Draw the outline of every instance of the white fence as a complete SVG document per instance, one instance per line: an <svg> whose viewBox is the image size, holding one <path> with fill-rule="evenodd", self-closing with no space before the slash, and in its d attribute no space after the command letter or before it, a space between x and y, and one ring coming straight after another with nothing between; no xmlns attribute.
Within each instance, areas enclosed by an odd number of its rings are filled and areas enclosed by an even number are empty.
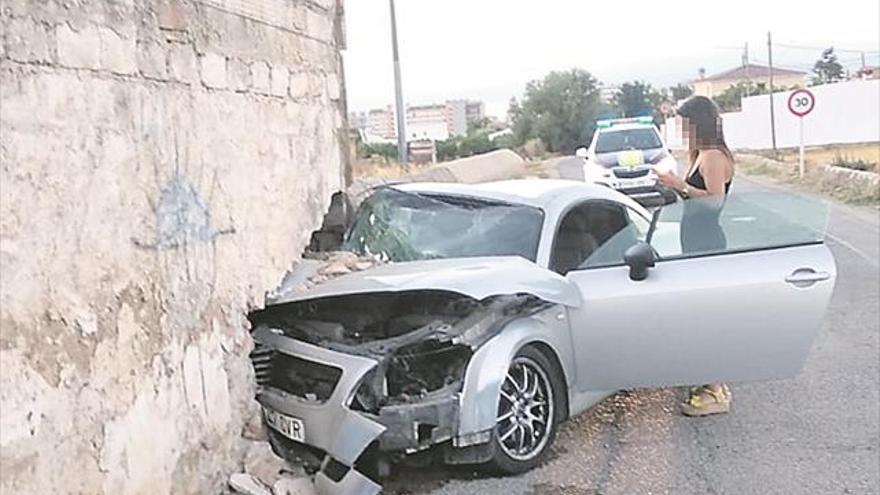
<svg viewBox="0 0 880 495"><path fill-rule="evenodd" d="M860 80L810 87L810 91L815 95L816 103L812 112L804 118L804 139L807 146L847 143L880 142L880 80ZM770 126L769 95L743 98L741 111L722 114L725 137L729 146L735 149L767 149L773 147ZM791 114L787 107L790 91L773 94L777 148L796 147L799 143L798 118ZM668 119L663 128L668 146L679 149L682 144L674 119Z"/></svg>

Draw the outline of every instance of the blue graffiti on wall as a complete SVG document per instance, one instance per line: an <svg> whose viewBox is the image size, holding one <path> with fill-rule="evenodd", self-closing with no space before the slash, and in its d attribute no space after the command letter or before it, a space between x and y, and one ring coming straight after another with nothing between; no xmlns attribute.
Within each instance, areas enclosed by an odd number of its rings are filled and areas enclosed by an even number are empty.
<svg viewBox="0 0 880 495"><path fill-rule="evenodd" d="M145 243L133 240L138 246L162 250L173 249L194 244L210 242L218 236L224 234L233 233L235 229L218 230L213 226L210 210L189 181L180 175L175 175L161 190L159 200L155 210L157 230L157 240L152 243Z"/></svg>

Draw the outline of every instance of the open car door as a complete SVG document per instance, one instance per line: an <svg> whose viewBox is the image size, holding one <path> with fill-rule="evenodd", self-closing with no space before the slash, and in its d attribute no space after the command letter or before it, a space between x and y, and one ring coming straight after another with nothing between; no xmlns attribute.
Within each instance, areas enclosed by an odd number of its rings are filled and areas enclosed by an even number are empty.
<svg viewBox="0 0 880 495"><path fill-rule="evenodd" d="M570 310L579 389L608 391L626 388L759 380L791 377L800 371L823 320L836 278L835 261L823 241L827 218L827 206L820 202L787 193L760 193L732 194L723 206L690 200L665 207L649 229L646 220L627 210L629 225L603 244L566 277L578 285L583 298L582 307ZM683 218L694 213L693 208L720 208L720 225L727 245L683 250L678 238ZM627 245L647 240L649 230L655 259L644 280L633 280L622 254Z"/></svg>

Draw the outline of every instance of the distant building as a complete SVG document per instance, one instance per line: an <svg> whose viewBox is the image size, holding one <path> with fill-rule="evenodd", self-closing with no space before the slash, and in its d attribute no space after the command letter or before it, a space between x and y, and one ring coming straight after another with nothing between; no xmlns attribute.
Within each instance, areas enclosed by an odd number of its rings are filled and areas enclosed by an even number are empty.
<svg viewBox="0 0 880 495"><path fill-rule="evenodd" d="M476 122L485 117L485 107L484 103L480 101L458 100L449 100L445 102L445 118L450 135L456 136L465 135L469 124Z"/></svg>
<svg viewBox="0 0 880 495"><path fill-rule="evenodd" d="M406 116L406 137L408 142L415 141L442 141L447 139L451 136L458 136L466 134L468 125L485 117L485 107L482 101L456 100L449 100L442 104L416 105L407 107ZM396 139L396 117L392 107L388 106L384 109L373 109L366 116L366 136L373 141L387 141ZM349 117L354 128L355 117Z"/></svg>
<svg viewBox="0 0 880 495"><path fill-rule="evenodd" d="M369 120L366 112L348 112L348 127L351 129L363 130L366 129L369 123Z"/></svg>
<svg viewBox="0 0 880 495"><path fill-rule="evenodd" d="M485 106L483 102L479 101L470 101L466 103L466 120L468 124L474 123L479 121L485 117Z"/></svg>
<svg viewBox="0 0 880 495"><path fill-rule="evenodd" d="M450 134L457 136L466 134L468 121L467 118L467 108L468 104L467 100L448 100L445 105L445 117L447 126Z"/></svg>
<svg viewBox="0 0 880 495"><path fill-rule="evenodd" d="M349 112L349 128L357 130L367 130L369 122L367 112Z"/></svg>
<svg viewBox="0 0 880 495"><path fill-rule="evenodd" d="M406 128L407 142L428 140L433 141L444 141L450 137L446 123L442 121L423 121L407 123Z"/></svg>
<svg viewBox="0 0 880 495"><path fill-rule="evenodd" d="M369 137L368 141L372 142L377 141L390 141L396 139L396 134L395 113L390 105L383 109L376 109L368 111L366 132Z"/></svg>
<svg viewBox="0 0 880 495"><path fill-rule="evenodd" d="M761 84L769 86L770 67L754 64L746 64L711 76L705 76L705 71L701 71L701 77L691 82L695 94L711 98L720 94L730 87L742 82L748 81L756 85ZM802 71L778 68L773 69L774 86L781 88L804 85L807 73Z"/></svg>
<svg viewBox="0 0 880 495"><path fill-rule="evenodd" d="M867 66L859 69L853 73L851 79L861 79L863 80L880 79L880 66Z"/></svg>
<svg viewBox="0 0 880 495"><path fill-rule="evenodd" d="M436 145L434 141L430 140L417 140L409 143L408 149L409 153L408 157L410 162L419 164L436 163L437 159L436 152Z"/></svg>

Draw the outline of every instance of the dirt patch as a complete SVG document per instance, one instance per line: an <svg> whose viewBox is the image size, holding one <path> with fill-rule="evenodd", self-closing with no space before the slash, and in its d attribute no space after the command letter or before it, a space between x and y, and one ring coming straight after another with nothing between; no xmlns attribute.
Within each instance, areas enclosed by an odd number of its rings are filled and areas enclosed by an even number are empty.
<svg viewBox="0 0 880 495"><path fill-rule="evenodd" d="M871 180L870 173L852 174L841 174L825 165L807 164L805 176L799 178L797 159L786 161L778 161L757 155L737 154L737 167L741 173L771 177L777 180L794 186L799 189L818 193L849 204L861 205L880 206L880 188L875 180Z"/></svg>
<svg viewBox="0 0 880 495"><path fill-rule="evenodd" d="M844 144L805 148L805 164L808 169L815 169L825 167L840 159L851 161L859 160L873 164L872 172L877 172L880 165L880 142L868 143ZM799 150L795 148L785 148L777 152L776 159L783 162L792 163L797 163L799 158ZM768 158L773 158L772 151L763 151L754 153Z"/></svg>

